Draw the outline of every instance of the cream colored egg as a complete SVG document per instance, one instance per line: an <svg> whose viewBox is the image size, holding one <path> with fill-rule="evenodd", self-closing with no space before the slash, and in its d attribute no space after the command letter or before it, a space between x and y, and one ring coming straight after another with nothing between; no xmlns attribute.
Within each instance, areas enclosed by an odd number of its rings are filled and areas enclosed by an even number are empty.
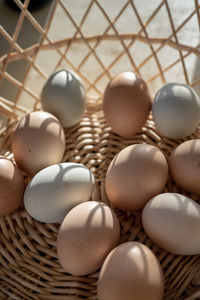
<svg viewBox="0 0 200 300"><path fill-rule="evenodd" d="M142 222L146 233L150 238L154 242L159 246L165 250L175 254L184 255L194 255L200 253L200 206L196 202L189 198L183 195L175 193L163 193L153 198L148 202L144 208L142 215Z"/></svg>

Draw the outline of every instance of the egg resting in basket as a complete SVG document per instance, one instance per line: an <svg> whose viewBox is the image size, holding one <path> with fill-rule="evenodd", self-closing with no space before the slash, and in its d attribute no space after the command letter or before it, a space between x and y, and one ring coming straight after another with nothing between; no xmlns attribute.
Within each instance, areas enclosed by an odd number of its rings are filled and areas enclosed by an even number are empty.
<svg viewBox="0 0 200 300"><path fill-rule="evenodd" d="M113 133L105 120L102 109L102 96L106 85L111 77L122 71L132 70L149 82L152 94L166 82L173 81L186 82L198 91L199 75L196 69L200 55L197 37L199 33L199 5L197 0L186 5L184 12L179 14L180 19L174 15L180 11L179 1L144 1L117 1L114 11L112 1L69 2L57 0L53 2L48 20L44 28L27 9L29 1L22 2L15 0L21 11L14 31L11 35L5 28L0 27L1 36L10 44L9 50L0 58L2 86L6 81L17 89L14 101L4 95L0 97L0 111L7 119L1 127L1 154L12 159L11 144L12 134L18 119L28 111L41 109L40 92L46 78L55 70L62 68L73 69L82 79L86 88L88 99L86 112L80 123L65 131L66 147L63 161L82 163L90 169L95 176L97 188L92 200L102 201L109 204L104 187L105 173L113 157L123 148L134 143L148 143L161 149L167 158L175 147L184 140L171 140L160 136L156 130L151 115L145 125L139 133L131 138L123 138ZM19 211L0 218L0 299L97 299L96 288L98 273L82 277L71 276L65 273L58 261L56 251L56 241L59 225L40 223L30 217L21 206ZM120 243L127 241L139 241L147 245L158 257L165 275L165 292L164 299L197 299L200 282L200 256L179 256L165 252L152 242L145 234L142 226L140 213L116 211L121 227ZM25 22L30 22L40 36L40 42L23 49L18 42L18 38ZM24 77L20 80L13 75L9 68L21 59L26 63ZM199 202L199 197L185 192L174 183L170 176L164 192L176 192L184 194ZM199 137L199 128L187 140ZM65 19L65 23L56 24L56 18ZM60 36L54 28L60 27ZM76 12L79 7L79 16Z"/></svg>

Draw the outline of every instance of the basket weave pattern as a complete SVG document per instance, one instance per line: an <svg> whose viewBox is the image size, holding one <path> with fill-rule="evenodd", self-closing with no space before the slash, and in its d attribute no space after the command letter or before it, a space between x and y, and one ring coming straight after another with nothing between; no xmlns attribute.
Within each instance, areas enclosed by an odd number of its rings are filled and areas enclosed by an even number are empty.
<svg viewBox="0 0 200 300"><path fill-rule="evenodd" d="M172 150L184 140L175 141L161 137L157 132L151 115L142 130L132 138L123 138L113 133L105 120L102 110L102 95L106 85L111 77L121 71L132 70L146 79L150 86L153 95L157 88L168 81L175 68L178 75L177 81L184 82L195 88L200 84L200 77L191 78L190 65L187 60L191 55L197 59L200 57L200 45L185 44L179 41L179 32L195 17L198 33L200 28L199 5L198 0L194 0L194 9L175 26L169 1L155 1L156 5L150 15L143 20L143 16L139 13L139 1L122 1L114 16L110 16L103 1L93 0L86 3L81 18L78 23L69 8L68 1L57 0L52 2L52 9L44 29L28 10L29 0L25 0L24 5L18 0L14 0L21 10L15 30L12 36L1 26L0 33L9 44L9 50L0 59L1 68L0 79L8 81L19 90L14 101L0 96L0 113L8 118L7 125L1 128L1 154L13 159L11 148L11 140L13 131L20 116L31 110L37 110L41 108L40 95L42 85L51 72L63 67L73 69L83 80L88 97L87 110L81 122L75 126L65 131L66 139L66 147L63 161L82 163L94 173L96 180L96 187L92 199L110 204L106 196L104 185L105 174L109 164L116 153L128 145L135 143L146 143L154 145L160 148L168 159ZM20 210L12 214L0 218L0 299L71 299L97 299L96 288L98 273L82 277L77 277L66 274L57 260L56 247L56 241L59 225L40 223L30 217L24 210L22 205ZM198 255L192 256L179 256L165 252L152 242L145 234L141 222L141 214L116 210L121 226L120 243L132 240L140 241L150 247L158 258L163 268L165 279L165 292L164 299L183 299L191 300L200 298L200 260ZM63 12L73 29L73 34L53 41L51 32L57 9ZM40 42L24 49L18 44L18 39L25 17L39 33L41 38ZM149 27L161 10L165 10L171 32L168 36L158 37L151 34ZM105 28L101 33L86 34L84 30L88 20L93 14L94 6L102 16L102 22ZM127 32L121 32L118 23L126 14L127 10L132 11L140 29L136 32L127 27ZM18 60L25 60L27 67L23 80L19 81L8 70L8 66ZM183 193L200 203L198 196L189 194L176 185L170 177L164 191ZM167 48L172 49L176 55L175 59L166 63L158 54ZM142 59L139 63L135 60L134 47L138 43L143 44L144 49L149 49L141 55ZM45 64L45 54L51 52L55 58L49 69ZM32 90L30 84L30 77L38 81L38 90ZM148 77L145 70L154 62L154 66ZM188 139L199 138L199 128ZM109 54L110 59L106 60L106 50ZM28 104L22 99L27 98Z"/></svg>

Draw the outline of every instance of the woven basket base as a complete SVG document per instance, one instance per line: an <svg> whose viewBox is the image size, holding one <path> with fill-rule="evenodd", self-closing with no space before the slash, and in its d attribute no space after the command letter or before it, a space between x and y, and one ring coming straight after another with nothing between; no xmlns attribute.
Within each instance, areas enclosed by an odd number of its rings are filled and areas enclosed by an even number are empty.
<svg viewBox="0 0 200 300"><path fill-rule="evenodd" d="M56 241L59 224L44 224L32 219L23 209L15 213L0 218L0 250L1 254L0 259L0 299L66 299L97 299L96 287L98 272L89 276L77 277L66 274L57 260L56 247ZM151 116L140 132L132 138L126 139L114 134L106 123L102 111L95 113L86 113L81 123L66 131L66 149L63 161L82 163L91 169L96 179L96 189L91 199L101 201L109 204L105 191L104 184L105 174L109 164L114 156L123 148L134 143L149 143L160 148L168 159L172 150L184 140L175 141L163 138L156 132ZM165 277L165 300L174 299L185 299L199 289L200 260L198 256L180 256L167 253L154 244L145 234L141 222L141 213L125 212L115 210L118 216L121 227L120 243L133 240L141 242L151 248L158 258L162 266ZM2 133L1 154L12 157L10 150L12 133L15 123L13 123ZM177 186L170 177L164 191L182 193L199 202L198 196L187 193ZM187 139L200 137L198 130ZM198 299L191 296L187 299Z"/></svg>

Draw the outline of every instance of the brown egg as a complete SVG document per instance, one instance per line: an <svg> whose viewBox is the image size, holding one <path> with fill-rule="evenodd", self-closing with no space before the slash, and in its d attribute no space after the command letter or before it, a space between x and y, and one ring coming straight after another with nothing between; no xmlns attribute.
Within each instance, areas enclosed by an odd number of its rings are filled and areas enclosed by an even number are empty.
<svg viewBox="0 0 200 300"><path fill-rule="evenodd" d="M94 201L89 201L80 204L75 207L68 213L60 227L57 239L57 252L60 263L67 272L79 276L89 274L95 272L102 264L107 255L116 245L119 239L120 231L119 222L114 212L110 207L103 203Z"/></svg>
<svg viewBox="0 0 200 300"><path fill-rule="evenodd" d="M171 175L177 184L186 190L192 193L196 194L200 194L200 139L193 140L187 141L179 145L172 153L170 157L169 162L170 171Z"/></svg>
<svg viewBox="0 0 200 300"><path fill-rule="evenodd" d="M20 121L14 133L12 141L12 149L17 165L26 173L30 176L33 176L42 169L53 164L61 162L64 153L65 145L65 137L63 128L58 119L51 114L46 112L41 111L37 111L28 114Z"/></svg>
<svg viewBox="0 0 200 300"><path fill-rule="evenodd" d="M104 94L103 103L103 107L105 116L113 131L118 134L125 137L131 136L137 133L145 123L148 117L152 101L148 88L147 84L142 78L138 77L135 73L131 72L123 72L114 77L110 82L107 87Z"/></svg>
<svg viewBox="0 0 200 300"><path fill-rule="evenodd" d="M18 209L22 200L25 186L24 179L20 171L17 166L16 166L8 159L2 156L0 156L0 216L6 215L11 213Z"/></svg>
<svg viewBox="0 0 200 300"><path fill-rule="evenodd" d="M168 165L164 155L157 147L146 144L135 144L127 147L120 151L114 158L110 164L106 174L105 185L107 195L109 199L113 204L116 207L123 210L135 210L142 209L146 203L148 201L154 196L162 192L168 179Z"/></svg>
<svg viewBox="0 0 200 300"><path fill-rule="evenodd" d="M99 276L97 290L98 296L98 300L161 300L163 295L164 279L162 270L159 262L151 250L146 246L138 242L129 242L122 244L111 251L104 262Z"/></svg>

